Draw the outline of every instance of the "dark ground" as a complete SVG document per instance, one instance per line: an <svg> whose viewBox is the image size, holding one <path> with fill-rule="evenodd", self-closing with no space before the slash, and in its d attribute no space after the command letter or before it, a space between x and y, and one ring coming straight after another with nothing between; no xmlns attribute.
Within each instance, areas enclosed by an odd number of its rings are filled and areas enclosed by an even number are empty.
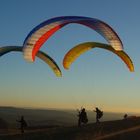
<svg viewBox="0 0 140 140"><path fill-rule="evenodd" d="M7 135L0 135L0 140L139 140L140 138L140 118L136 118L134 119L124 120L110 121L102 122L99 124L90 124L83 126L80 128L76 127L78 126L64 127L59 127L45 128L40 128L30 129L26 130L25 134L20 134L20 131L17 130L10 133L10 129Z"/></svg>

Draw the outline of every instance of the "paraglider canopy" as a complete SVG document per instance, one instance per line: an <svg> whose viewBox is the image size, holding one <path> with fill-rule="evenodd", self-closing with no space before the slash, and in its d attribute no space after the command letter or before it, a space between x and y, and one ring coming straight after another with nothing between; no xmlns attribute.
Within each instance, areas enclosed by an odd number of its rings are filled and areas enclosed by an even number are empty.
<svg viewBox="0 0 140 140"><path fill-rule="evenodd" d="M58 66L54 60L49 56L45 53L41 51L38 51L37 56L39 58L49 65L51 69L52 69L56 76L61 77L62 75L60 68ZM10 52L14 51L18 52L22 52L23 48L22 46L3 46L5 47L0 47L0 57Z"/></svg>
<svg viewBox="0 0 140 140"><path fill-rule="evenodd" d="M53 34L64 26L71 23L75 23L84 25L94 30L104 37L113 48L118 51L121 51L123 48L122 42L117 34L109 25L102 21L98 19L86 17L78 16L65 16L63 17L58 17L47 20L35 27L28 35L25 40L23 45L24 47L23 52L24 50L24 58L28 61L32 62L35 60L35 56L38 51L40 48L49 37L51 37Z"/></svg>
<svg viewBox="0 0 140 140"><path fill-rule="evenodd" d="M77 45L67 52L67 53L64 57L63 61L63 65L65 69L69 69L70 65L82 54L94 48L101 48L112 52L121 58L123 61L127 66L132 73L134 71L134 67L132 61L128 55L123 51L117 51L111 46L106 44L95 42L86 42L78 45Z"/></svg>

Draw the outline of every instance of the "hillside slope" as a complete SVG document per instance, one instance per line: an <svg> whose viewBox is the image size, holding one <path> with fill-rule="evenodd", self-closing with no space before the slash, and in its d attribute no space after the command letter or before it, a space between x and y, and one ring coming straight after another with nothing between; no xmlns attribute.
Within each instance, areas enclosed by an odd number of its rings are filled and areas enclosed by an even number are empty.
<svg viewBox="0 0 140 140"><path fill-rule="evenodd" d="M129 140L140 139L140 118L136 118L134 119L125 120L109 121L103 122L99 124L89 124L80 128L76 127L78 126L65 127L47 128L40 129L36 130L26 130L25 134L21 135L19 132L11 134L3 135L0 136L0 140L29 140L27 139L32 140Z"/></svg>

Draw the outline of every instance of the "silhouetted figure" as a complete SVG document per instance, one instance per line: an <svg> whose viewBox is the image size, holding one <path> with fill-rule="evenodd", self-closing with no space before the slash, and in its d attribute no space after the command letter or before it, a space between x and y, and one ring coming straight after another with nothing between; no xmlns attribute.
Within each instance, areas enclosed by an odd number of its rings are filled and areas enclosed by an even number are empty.
<svg viewBox="0 0 140 140"><path fill-rule="evenodd" d="M124 120L126 120L128 116L126 113L124 116Z"/></svg>
<svg viewBox="0 0 140 140"><path fill-rule="evenodd" d="M24 130L27 126L27 124L25 120L24 121L24 116L21 116L21 119L16 121L20 123L20 128L22 135L24 132Z"/></svg>
<svg viewBox="0 0 140 140"><path fill-rule="evenodd" d="M82 123L85 124L88 122L87 114L85 110L85 108L82 108L84 109L80 109L82 110L77 113L79 113L78 116L78 126L80 127Z"/></svg>
<svg viewBox="0 0 140 140"><path fill-rule="evenodd" d="M99 120L103 115L103 111L101 111L100 108L99 110L97 106L94 111L95 113L96 111L96 123L97 123L101 122Z"/></svg>

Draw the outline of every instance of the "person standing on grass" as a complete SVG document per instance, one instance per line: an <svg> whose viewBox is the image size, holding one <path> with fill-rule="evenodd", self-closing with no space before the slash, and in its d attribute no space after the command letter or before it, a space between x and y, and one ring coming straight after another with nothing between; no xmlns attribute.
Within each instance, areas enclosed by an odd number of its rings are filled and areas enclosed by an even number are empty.
<svg viewBox="0 0 140 140"><path fill-rule="evenodd" d="M97 123L101 122L99 120L103 115L103 111L101 111L97 106L94 111L95 113L96 111L96 123Z"/></svg>
<svg viewBox="0 0 140 140"><path fill-rule="evenodd" d="M80 128L82 123L85 124L88 122L87 114L85 108L82 108L80 112L79 110L78 119L78 125Z"/></svg>
<svg viewBox="0 0 140 140"><path fill-rule="evenodd" d="M24 116L21 116L21 119L16 121L20 123L20 129L22 134L23 134L25 129L27 126L27 124L24 118Z"/></svg>

